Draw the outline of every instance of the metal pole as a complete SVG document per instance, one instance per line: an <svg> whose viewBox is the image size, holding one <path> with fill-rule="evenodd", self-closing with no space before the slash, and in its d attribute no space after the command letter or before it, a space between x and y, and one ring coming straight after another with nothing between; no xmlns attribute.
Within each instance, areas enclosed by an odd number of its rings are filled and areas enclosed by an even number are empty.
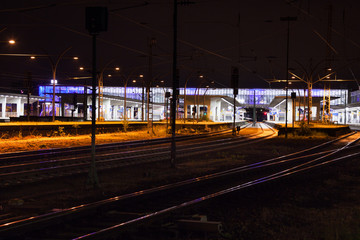
<svg viewBox="0 0 360 240"><path fill-rule="evenodd" d="M88 103L87 105L87 82L85 78L84 83L84 96L83 107L83 111L84 115L83 116L85 122L87 119L87 109L88 111L87 107Z"/></svg>
<svg viewBox="0 0 360 240"><path fill-rule="evenodd" d="M30 121L30 103L31 87L31 81L32 77L31 72L28 72L27 75L28 75L27 78L27 121Z"/></svg>
<svg viewBox="0 0 360 240"><path fill-rule="evenodd" d="M293 98L292 101L292 127L294 130L294 126L296 114L295 112L296 110L295 111L296 105L296 98Z"/></svg>
<svg viewBox="0 0 360 240"><path fill-rule="evenodd" d="M285 138L289 137L288 136L287 125L288 105L288 71L289 53L289 31L290 21L288 20L287 37L287 49L286 66L286 96L285 117Z"/></svg>
<svg viewBox="0 0 360 240"><path fill-rule="evenodd" d="M186 99L186 90L187 80L188 80L187 78L184 88L184 118L183 120L184 124L185 124L187 116L187 112Z"/></svg>
<svg viewBox="0 0 360 240"><path fill-rule="evenodd" d="M235 108L236 103L236 99L235 88L234 91L234 95L233 104L234 102L233 111L233 135L236 135L236 128L235 124L236 112L236 106Z"/></svg>
<svg viewBox="0 0 360 240"><path fill-rule="evenodd" d="M346 126L347 120L347 113L346 109L347 105L347 90L345 93L345 101L344 116L344 123Z"/></svg>
<svg viewBox="0 0 360 240"><path fill-rule="evenodd" d="M52 63L53 79L53 90L52 107L52 120L54 123L56 114L55 107L55 85L56 75L57 67L61 58L63 57L65 53L71 49L73 47L68 47L70 48L65 49L60 55L57 60L55 64L53 62L50 57L50 62Z"/></svg>
<svg viewBox="0 0 360 240"><path fill-rule="evenodd" d="M88 183L92 185L97 187L99 186L99 182L96 169L96 165L95 146L96 124L96 95L97 77L96 56L96 34L92 34L93 53L92 60L92 119L91 150L91 165L89 174Z"/></svg>
<svg viewBox="0 0 360 240"><path fill-rule="evenodd" d="M142 107L141 114L142 114L141 117L143 123L144 121L144 79L142 79Z"/></svg>
<svg viewBox="0 0 360 240"><path fill-rule="evenodd" d="M56 116L55 109L55 86L56 72L56 68L57 67L53 66L53 90L52 105L52 120L54 123L55 119L55 114Z"/></svg>
<svg viewBox="0 0 360 240"><path fill-rule="evenodd" d="M165 107L166 111L166 116L165 114L166 118L166 134L168 134L168 98L169 100L168 96L166 99L166 109Z"/></svg>
<svg viewBox="0 0 360 240"><path fill-rule="evenodd" d="M280 20L283 21L287 21L288 25L287 26L287 49L286 66L286 95L285 118L285 138L287 138L288 133L287 128L287 124L288 106L288 71L289 53L289 45L290 27L290 21L296 21L297 19L297 17L291 17L287 16L289 17L281 17Z"/></svg>
<svg viewBox="0 0 360 240"><path fill-rule="evenodd" d="M127 87L128 79L125 80L124 91L124 106L123 104L124 110L124 122L128 121L127 120L127 108L126 104L127 96Z"/></svg>
<svg viewBox="0 0 360 240"><path fill-rule="evenodd" d="M256 122L257 118L256 120L256 92L254 89L253 104L253 126L255 126Z"/></svg>
<svg viewBox="0 0 360 240"><path fill-rule="evenodd" d="M101 103L100 90L101 86L100 85L102 80L103 82L103 72L101 72L99 76L96 77L98 77L97 81L98 89L98 110L97 108L98 112L98 121L102 121L101 118L101 106L102 108Z"/></svg>
<svg viewBox="0 0 360 240"><path fill-rule="evenodd" d="M176 132L176 108L177 90L178 86L177 71L177 0L174 0L173 25L173 77L173 84L172 88L173 96L172 100L171 105L172 110L171 115L172 122L171 123L172 136L171 143L171 167L175 167L176 153L175 130Z"/></svg>

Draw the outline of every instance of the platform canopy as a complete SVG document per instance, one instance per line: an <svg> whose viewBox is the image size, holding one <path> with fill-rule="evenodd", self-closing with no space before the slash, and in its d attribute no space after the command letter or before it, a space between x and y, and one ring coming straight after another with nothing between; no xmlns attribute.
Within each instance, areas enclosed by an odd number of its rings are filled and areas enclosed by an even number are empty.
<svg viewBox="0 0 360 240"><path fill-rule="evenodd" d="M276 96L271 102L269 105L270 108L274 108L278 105L282 103L282 102L286 100L286 96ZM312 97L313 106L314 105L316 105L323 101L323 97ZM303 103L303 97L296 97L295 100L297 102L302 101ZM337 99L340 97L331 97L331 100ZM291 96L289 94L288 99L289 100L291 100ZM306 101L307 103L307 99L306 97Z"/></svg>

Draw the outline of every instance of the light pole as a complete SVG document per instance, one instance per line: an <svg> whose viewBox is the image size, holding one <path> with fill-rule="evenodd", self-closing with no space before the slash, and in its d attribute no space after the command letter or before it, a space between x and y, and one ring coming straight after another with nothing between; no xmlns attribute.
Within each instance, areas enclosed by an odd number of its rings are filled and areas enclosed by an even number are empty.
<svg viewBox="0 0 360 240"><path fill-rule="evenodd" d="M104 113L103 104L103 80L104 80L103 76L104 72L107 68L114 60L111 60L103 67L98 77L98 121L104 121L105 117L103 117ZM116 66L115 71L119 71L120 69L121 68L117 67ZM107 75L110 76L111 76L111 74Z"/></svg>
<svg viewBox="0 0 360 240"><path fill-rule="evenodd" d="M141 79L142 83L142 98L141 96L142 100L142 104L141 113L141 119L143 123L144 121L144 78L143 74L140 74L139 77Z"/></svg>
<svg viewBox="0 0 360 240"><path fill-rule="evenodd" d="M238 93L238 87L239 75L239 71L237 67L232 67L231 83L231 87L233 88L233 108L233 128L232 133L235 137L236 133L236 97Z"/></svg>
<svg viewBox="0 0 360 240"><path fill-rule="evenodd" d="M296 21L297 19L297 17L293 17L287 16L289 17L282 17L281 16L280 21L287 21L288 25L287 26L287 49L286 66L286 96L285 117L285 138L287 138L287 124L288 106L288 71L289 53L289 45L290 27L290 21Z"/></svg>
<svg viewBox="0 0 360 240"><path fill-rule="evenodd" d="M187 78L185 82L184 89L184 124L185 122L187 117L187 113L186 98L186 94L187 84L190 79L192 76L192 74L190 74ZM203 77L203 75L199 75L198 77L202 79Z"/></svg>
<svg viewBox="0 0 360 240"><path fill-rule="evenodd" d="M71 49L71 47L69 47L63 51L59 56L55 62L53 61L51 57L49 57L50 63L51 63L52 71L52 81L53 89L52 106L52 120L54 123L56 114L55 105L55 91L56 79L56 75L57 67L61 59L64 55L65 53Z"/></svg>
<svg viewBox="0 0 360 240"><path fill-rule="evenodd" d="M205 98L207 91L208 91L210 86L208 85L207 84L206 89L204 92L203 99L203 107L204 111L203 109L203 115L204 119L208 119L204 117L205 115ZM207 116L207 111L206 114Z"/></svg>
<svg viewBox="0 0 360 240"><path fill-rule="evenodd" d="M127 86L129 78L126 78L124 85L124 106L123 104L124 112L124 122L128 121L127 120L127 108L126 104L127 96Z"/></svg>
<svg viewBox="0 0 360 240"><path fill-rule="evenodd" d="M145 88L144 76L143 74L139 74L136 78L141 80L142 88L141 98L142 102L141 107L141 121L144 122L144 114L145 110L144 107L145 101L145 97L144 86ZM137 82L137 80L133 80L133 83Z"/></svg>

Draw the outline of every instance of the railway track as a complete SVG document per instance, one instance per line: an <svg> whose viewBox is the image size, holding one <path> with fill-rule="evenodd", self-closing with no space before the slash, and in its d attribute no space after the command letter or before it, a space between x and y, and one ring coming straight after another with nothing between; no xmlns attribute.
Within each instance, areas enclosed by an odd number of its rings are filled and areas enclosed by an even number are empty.
<svg viewBox="0 0 360 240"><path fill-rule="evenodd" d="M60 149L37 152L9 154L0 157L0 187L7 187L27 183L43 181L48 179L88 172L90 155L89 147L78 147L76 148ZM171 139L167 138L153 140L101 145L97 147L96 163L98 171L131 165L168 160L170 156L170 143ZM260 125L261 131L257 133L237 137L229 136L230 131L227 131L205 134L198 136L188 136L178 137L177 157L181 158L212 151L218 151L234 147L240 144L246 144L260 140L275 134L274 130L264 136L258 136L264 133L264 129ZM244 128L248 127L250 125L245 125Z"/></svg>
<svg viewBox="0 0 360 240"><path fill-rule="evenodd" d="M50 213L14 221L9 221L0 225L0 236L6 236L10 239L26 239L45 239L56 236L56 239L106 239L121 234L120 232L138 224L144 224L148 221L158 218L170 217L174 218L183 209L207 200L262 183L284 178L300 172L308 171L339 161L357 158L360 154L358 150L360 146L358 142L360 138L360 133L353 133L326 143L301 151L275 158L199 177L115 197ZM334 148L333 144L347 138L352 138L349 143L340 147Z"/></svg>

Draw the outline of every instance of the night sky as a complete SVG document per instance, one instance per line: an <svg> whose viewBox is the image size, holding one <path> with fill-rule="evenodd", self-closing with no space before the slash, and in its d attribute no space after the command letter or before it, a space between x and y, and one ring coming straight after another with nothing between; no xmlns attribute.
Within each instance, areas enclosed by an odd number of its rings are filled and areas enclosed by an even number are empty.
<svg viewBox="0 0 360 240"><path fill-rule="evenodd" d="M297 17L297 21L290 22L289 59L289 69L302 76L304 68L308 71L314 67L314 75L324 76L328 65L336 71L336 79L354 80L360 77L359 59L360 41L360 17L359 13L360 2L356 0L331 1L327 0L287 0L195 0L187 5L178 4L178 67L180 71L180 87L184 86L185 81L189 78L188 86L197 87L202 85L197 75L203 74L207 82L213 82L213 87L230 87L231 67L238 66L240 71L239 88L259 88L263 87L282 88L284 84L272 83L273 79L286 79L286 64L287 22L280 21L280 17ZM133 78L139 74L148 75L149 40L155 38L157 43L152 47L153 57L153 87L164 79L163 85L171 87L172 82L173 0L158 0L140 1L136 0L108 1L37 1L1 1L0 19L1 39L0 74L1 88L18 91L24 88L27 72L31 72L33 85L49 83L52 73L49 57L39 55L49 55L54 62L66 48L71 47L60 61L57 70L57 79L60 84L83 84L85 80L77 80L72 78L83 76L90 76L91 60L91 38L85 27L85 8L89 6L103 6L109 8L108 31L100 33L97 38L99 71L104 70L104 85L122 86L125 77ZM336 87L356 89L358 85L354 82L331 82L332 87ZM34 60L30 60L29 56L8 56L3 54L33 54L39 56ZM17 44L10 46L5 42L11 38L15 39ZM118 74L112 69L116 66L122 70ZM84 72L79 71L80 66L86 67ZM72 56L78 56L79 60L73 60ZM324 87L321 83L316 87Z"/></svg>

